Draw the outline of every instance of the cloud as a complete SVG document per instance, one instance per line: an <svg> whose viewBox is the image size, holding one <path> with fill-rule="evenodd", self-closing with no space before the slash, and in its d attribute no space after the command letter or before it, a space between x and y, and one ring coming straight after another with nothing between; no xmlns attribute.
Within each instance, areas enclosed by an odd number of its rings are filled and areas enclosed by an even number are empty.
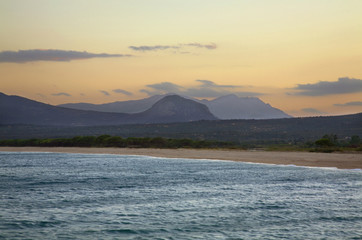
<svg viewBox="0 0 362 240"><path fill-rule="evenodd" d="M129 48L135 51L139 51L143 52L150 51L158 51L163 50L174 49L178 50L187 48L191 47L196 48L204 48L210 50L216 49L217 47L217 45L213 43L209 44L193 43L187 43L187 44L167 45L157 45L149 46L151 45L135 46L129 46ZM179 53L185 54L186 53L191 53L187 51L183 51Z"/></svg>
<svg viewBox="0 0 362 240"><path fill-rule="evenodd" d="M242 86L234 85L220 85L216 84L212 81L208 80L195 80L198 82L202 83L201 87L205 87L222 88L237 88Z"/></svg>
<svg viewBox="0 0 362 240"><path fill-rule="evenodd" d="M362 101L352 101L354 102L349 102L342 104L334 104L334 106L346 107L347 106L362 106Z"/></svg>
<svg viewBox="0 0 362 240"><path fill-rule="evenodd" d="M19 63L23 63L35 61L66 61L86 59L93 58L99 58L120 57L131 57L132 55L100 53L100 54L84 52L77 51L58 50L50 49L44 50L38 49L32 50L7 51L0 52L0 63L2 62Z"/></svg>
<svg viewBox="0 0 362 240"><path fill-rule="evenodd" d="M258 96L263 95L263 94L255 92L250 92L234 91L230 91L221 89L207 88L191 88L186 91L185 90L185 95L198 98L214 98L232 94L236 95L240 97L254 97Z"/></svg>
<svg viewBox="0 0 362 240"><path fill-rule="evenodd" d="M110 96L110 95L107 91L101 90L98 91L100 92L106 96Z"/></svg>
<svg viewBox="0 0 362 240"><path fill-rule="evenodd" d="M145 93L149 96L151 96L159 94L159 93L152 91L144 89L140 89L142 90L138 90L140 91L138 92Z"/></svg>
<svg viewBox="0 0 362 240"><path fill-rule="evenodd" d="M303 108L302 111L306 113L317 114L327 114L323 112L318 110L319 109L311 108Z"/></svg>
<svg viewBox="0 0 362 240"><path fill-rule="evenodd" d="M123 94L128 96L132 96L133 94L132 93L125 90L119 89L116 89L112 90L113 92Z"/></svg>
<svg viewBox="0 0 362 240"><path fill-rule="evenodd" d="M263 95L260 93L255 92L237 91L242 87L235 85L219 85L209 80L196 80L196 82L200 83L198 86L186 88L170 82L165 82L154 84L147 85L148 89L143 89L139 92L145 93L150 96L158 94L162 94L173 93L186 96L198 98L213 98L231 94L235 94L241 97L253 97Z"/></svg>
<svg viewBox="0 0 362 240"><path fill-rule="evenodd" d="M160 83L147 85L147 87L151 88L159 92L160 93L178 93L178 94L182 92L183 87L180 86L176 84L169 82L164 82Z"/></svg>
<svg viewBox="0 0 362 240"><path fill-rule="evenodd" d="M200 48L205 48L210 50L218 48L216 47L218 46L214 43L208 44L192 43L187 43L189 44L182 44L182 46L188 46Z"/></svg>
<svg viewBox="0 0 362 240"><path fill-rule="evenodd" d="M293 94L295 95L314 96L321 96L337 94L342 94L362 92L362 81L361 79L357 79L345 77L346 78L339 78L338 81L333 82L321 81L317 83L313 84L298 84L298 86L292 89L299 91L299 92Z"/></svg>
<svg viewBox="0 0 362 240"><path fill-rule="evenodd" d="M52 94L50 95L54 96L65 96L70 97L71 95L71 94L64 92L61 92Z"/></svg>
<svg viewBox="0 0 362 240"><path fill-rule="evenodd" d="M129 48L135 51L143 51L141 52L150 51L166 50L168 49L178 49L181 47L179 46L175 46L161 45L158 45L154 46L129 46Z"/></svg>

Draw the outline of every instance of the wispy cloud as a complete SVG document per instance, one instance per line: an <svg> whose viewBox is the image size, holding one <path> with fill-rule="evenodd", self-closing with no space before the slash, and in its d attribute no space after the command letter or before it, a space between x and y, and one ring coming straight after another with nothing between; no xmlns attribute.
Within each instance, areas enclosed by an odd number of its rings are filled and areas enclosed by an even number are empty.
<svg viewBox="0 0 362 240"><path fill-rule="evenodd" d="M32 50L7 51L0 52L0 62L17 63L23 63L35 61L66 61L86 59L95 58L100 58L121 57L130 57L133 55L126 54L122 54L92 53L77 51L60 50L48 49L44 50L40 49L36 49Z"/></svg>
<svg viewBox="0 0 362 240"><path fill-rule="evenodd" d="M135 51L139 51L143 52L150 51L158 51L163 50L174 49L179 50L189 48L204 48L210 50L216 49L217 47L217 45L213 43L209 44L193 43L185 43L187 44L168 45L151 45L133 46L129 46L129 48ZM189 52L184 51L180 52L180 53L184 54Z"/></svg>
<svg viewBox="0 0 362 240"><path fill-rule="evenodd" d="M162 94L173 93L191 97L202 98L213 98L222 96L230 94L235 94L241 97L253 97L263 95L260 93L255 92L239 91L243 86L233 85L221 85L217 84L212 81L208 80L195 80L200 85L192 87L185 87L169 82L164 82L160 83L152 84L145 86L149 89L142 89L141 92L145 93L151 96L158 94Z"/></svg>
<svg viewBox="0 0 362 240"><path fill-rule="evenodd" d="M71 95L71 94L64 92L60 92L58 93L54 93L50 95L55 96L63 96L70 97Z"/></svg>
<svg viewBox="0 0 362 240"><path fill-rule="evenodd" d="M122 89L115 89L111 91L113 91L113 92L126 95L128 96L132 96L134 94L132 93Z"/></svg>
<svg viewBox="0 0 362 240"><path fill-rule="evenodd" d="M237 88L242 86L234 85L220 85L216 84L212 81L208 80L199 80L199 79L195 81L199 82L203 84L199 87L203 87L220 88Z"/></svg>
<svg viewBox="0 0 362 240"><path fill-rule="evenodd" d="M352 101L354 102L349 102L342 104L334 104L334 106L346 107L349 106L362 106L362 101Z"/></svg>
<svg viewBox="0 0 362 240"><path fill-rule="evenodd" d="M321 96L337 94L342 94L362 92L362 81L361 79L357 79L345 77L346 78L339 78L338 81L333 82L323 81L313 84L298 84L298 86L292 89L299 91L293 94L295 95L314 96Z"/></svg>
<svg viewBox="0 0 362 240"><path fill-rule="evenodd" d="M99 92L106 96L110 96L109 92L108 92L104 90L99 90Z"/></svg>
<svg viewBox="0 0 362 240"><path fill-rule="evenodd" d="M143 51L141 52L150 51L166 50L168 49L179 49L180 47L181 46L176 46L160 45L157 45L153 46L129 46L129 48L135 51Z"/></svg>
<svg viewBox="0 0 362 240"><path fill-rule="evenodd" d="M159 92L160 93L181 93L183 90L184 92L183 87L180 86L176 84L169 82L160 82L162 83L151 84L147 85L147 87Z"/></svg>
<svg viewBox="0 0 362 240"><path fill-rule="evenodd" d="M187 44L180 44L183 46L188 46L200 48L205 48L210 50L218 48L216 47L218 46L214 43L209 44L193 43L189 43Z"/></svg>

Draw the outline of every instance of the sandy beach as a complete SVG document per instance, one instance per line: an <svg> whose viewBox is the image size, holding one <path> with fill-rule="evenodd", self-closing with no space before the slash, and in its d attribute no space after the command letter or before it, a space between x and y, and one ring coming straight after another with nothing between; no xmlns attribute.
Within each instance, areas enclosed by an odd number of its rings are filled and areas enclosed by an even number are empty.
<svg viewBox="0 0 362 240"><path fill-rule="evenodd" d="M356 153L321 153L299 152L280 152L258 151L226 150L188 149L155 149L133 148L90 148L68 147L0 147L0 151L15 152L47 152L70 153L103 154L134 155L143 155L159 157L174 158L208 159L236 161L258 163L275 164L320 167L335 167L341 169L362 169L362 154Z"/></svg>

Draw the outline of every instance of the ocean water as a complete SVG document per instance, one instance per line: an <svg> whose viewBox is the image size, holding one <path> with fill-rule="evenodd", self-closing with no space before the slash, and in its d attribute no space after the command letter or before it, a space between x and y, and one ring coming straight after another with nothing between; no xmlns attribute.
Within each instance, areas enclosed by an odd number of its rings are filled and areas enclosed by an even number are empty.
<svg viewBox="0 0 362 240"><path fill-rule="evenodd" d="M144 156L128 156L46 153L3 153L0 157L0 239L362 239L362 171L254 164L225 161L157 158Z"/></svg>

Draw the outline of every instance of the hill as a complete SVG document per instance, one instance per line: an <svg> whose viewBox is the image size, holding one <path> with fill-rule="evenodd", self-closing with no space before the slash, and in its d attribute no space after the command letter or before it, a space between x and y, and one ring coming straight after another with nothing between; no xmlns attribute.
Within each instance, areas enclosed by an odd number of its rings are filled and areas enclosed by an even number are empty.
<svg viewBox="0 0 362 240"><path fill-rule="evenodd" d="M274 143L289 143L293 144L314 141L321 138L324 134L336 134L339 139L347 139L354 135L359 135L362 139L362 113L350 115L323 117L289 118L283 119L261 120L227 120L205 121L199 121L184 123L143 124L131 125L105 126L83 127L40 126L22 125L0 125L0 139L29 138L51 138L62 137L87 136L95 136L105 134L113 135L124 137L154 137L177 138L188 138L196 140L206 140L229 141L240 143L263 143L267 144Z"/></svg>

